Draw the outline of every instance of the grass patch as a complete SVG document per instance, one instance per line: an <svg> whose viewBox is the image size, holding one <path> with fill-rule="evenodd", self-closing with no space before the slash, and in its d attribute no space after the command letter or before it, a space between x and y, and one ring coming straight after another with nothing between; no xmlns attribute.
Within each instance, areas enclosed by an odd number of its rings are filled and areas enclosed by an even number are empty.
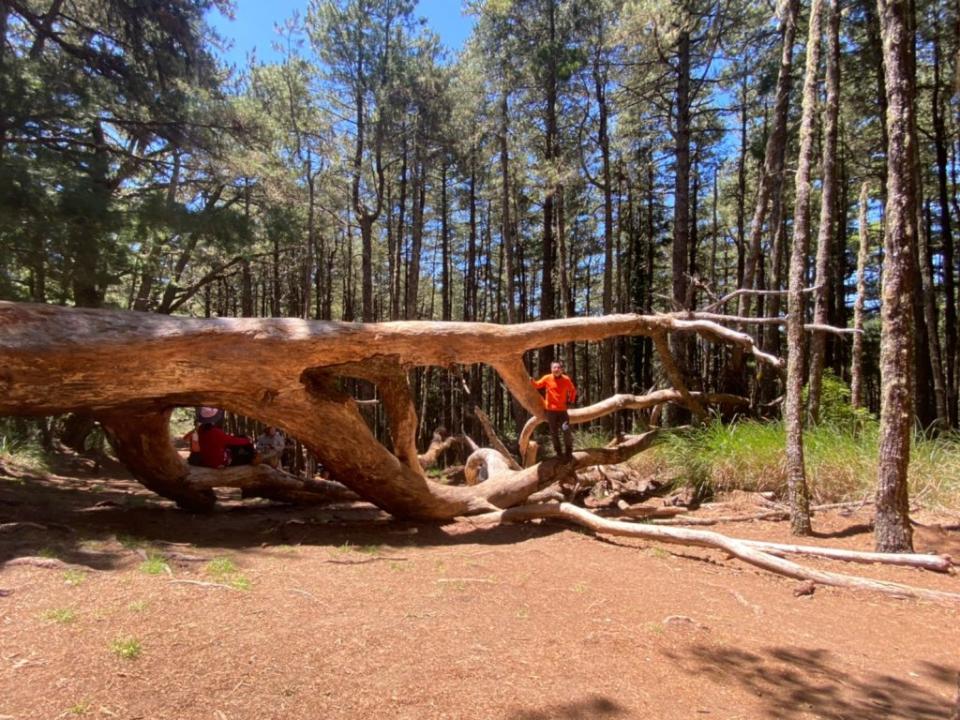
<svg viewBox="0 0 960 720"><path fill-rule="evenodd" d="M238 569L234 562L228 558L217 558L207 563L206 568L207 574L217 580L221 580L238 572Z"/></svg>
<svg viewBox="0 0 960 720"><path fill-rule="evenodd" d="M47 455L40 445L34 442L19 442L7 436L0 435L0 459L18 467L31 474L42 475L52 472ZM25 481L21 478L7 478L13 482L21 484Z"/></svg>
<svg viewBox="0 0 960 720"><path fill-rule="evenodd" d="M37 554L41 557L52 559L58 559L59 557L57 551L53 549L48 547L44 547L39 550Z"/></svg>
<svg viewBox="0 0 960 720"><path fill-rule="evenodd" d="M141 549L146 545L146 541L144 539L129 535L123 534L118 534L116 537L118 543L126 549L131 550Z"/></svg>
<svg viewBox="0 0 960 720"><path fill-rule="evenodd" d="M150 575L173 574L166 560L161 556L148 553L147 559L140 564L139 569L143 572Z"/></svg>
<svg viewBox="0 0 960 720"><path fill-rule="evenodd" d="M92 702L85 700L81 700L71 706L67 711L70 714L79 716L87 714L92 708Z"/></svg>
<svg viewBox="0 0 960 720"><path fill-rule="evenodd" d="M238 568L232 560L228 558L216 558L208 563L205 567L206 574L216 581L242 591L249 591L252 587L251 583L247 577L240 573Z"/></svg>
<svg viewBox="0 0 960 720"><path fill-rule="evenodd" d="M110 648L113 653L124 660L134 660L140 657L142 653L142 646L140 642L137 638L130 636L120 636L112 641Z"/></svg>
<svg viewBox="0 0 960 720"><path fill-rule="evenodd" d="M651 452L636 460L646 471L672 478L677 484L697 487L709 493L742 490L754 492L769 491L786 496L785 434L783 422L763 422L748 420L725 425L717 421L685 434L669 435ZM877 422L861 421L854 425L824 423L807 429L804 433L804 450L808 485L815 503L855 500L874 496L879 455ZM929 506L956 506L960 500L960 436L950 435L932 439L915 433L908 478L910 496Z"/></svg>
<svg viewBox="0 0 960 720"><path fill-rule="evenodd" d="M76 614L72 609L66 608L59 608L45 611L41 614L41 619L50 622L54 622L60 624L71 624L76 618Z"/></svg>
<svg viewBox="0 0 960 720"><path fill-rule="evenodd" d="M148 606L148 602L143 600L138 601L133 601L127 604L127 609L133 612L139 613L146 610Z"/></svg>
<svg viewBox="0 0 960 720"><path fill-rule="evenodd" d="M65 584L72 586L80 586L87 578L87 574L82 571L74 569L69 569L64 572L63 576Z"/></svg>

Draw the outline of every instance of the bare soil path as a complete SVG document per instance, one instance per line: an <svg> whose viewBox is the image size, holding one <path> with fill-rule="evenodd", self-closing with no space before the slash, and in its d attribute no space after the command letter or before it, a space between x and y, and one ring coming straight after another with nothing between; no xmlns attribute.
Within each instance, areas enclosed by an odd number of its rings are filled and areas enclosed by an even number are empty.
<svg viewBox="0 0 960 720"><path fill-rule="evenodd" d="M443 525L401 523L367 506L308 510L230 501L209 517L179 512L128 480L118 468L75 461L51 474L30 475L15 467L0 468L0 718L24 720L79 717L190 720L389 718L492 718L508 720L638 718L845 718L951 718L960 668L960 608L825 588L797 598L798 583L769 575L709 551L601 539L554 523L481 529L466 521ZM870 550L869 512L848 515L828 514L814 519L822 543ZM960 554L960 533L948 517L919 514L917 549ZM855 573L960 592L960 577L902 569L857 566ZM733 535L789 542L788 523L755 522L718 528ZM91 569L39 567L53 559ZM43 558L32 565L8 562L23 557ZM838 564L804 560L831 569Z"/></svg>

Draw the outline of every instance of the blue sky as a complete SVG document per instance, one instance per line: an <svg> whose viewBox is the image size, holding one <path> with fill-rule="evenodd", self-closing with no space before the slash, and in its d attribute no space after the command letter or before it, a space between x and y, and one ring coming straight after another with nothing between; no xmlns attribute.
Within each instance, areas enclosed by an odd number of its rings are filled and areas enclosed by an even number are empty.
<svg viewBox="0 0 960 720"><path fill-rule="evenodd" d="M223 37L233 42L233 47L224 54L226 60L239 66L244 64L248 52L256 48L258 60L270 60L276 57L271 45L275 37L275 25L292 16L294 11L299 11L301 17L305 15L310 0L235 0L235 17L232 21L217 13L212 13L208 20ZM460 13L460 0L420 0L415 11L416 15L426 18L430 27L440 36L444 44L453 51L459 50L472 29L473 19Z"/></svg>

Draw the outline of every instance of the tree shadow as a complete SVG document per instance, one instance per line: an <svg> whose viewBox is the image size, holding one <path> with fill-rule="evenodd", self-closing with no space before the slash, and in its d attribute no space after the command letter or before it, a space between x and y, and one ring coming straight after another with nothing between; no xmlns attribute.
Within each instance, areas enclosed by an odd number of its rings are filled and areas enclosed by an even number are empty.
<svg viewBox="0 0 960 720"><path fill-rule="evenodd" d="M827 532L814 531L811 533L812 537L823 539L837 539L853 537L859 535L868 534L872 533L874 529L872 525L868 523L861 523L845 527L839 530Z"/></svg>
<svg viewBox="0 0 960 720"><path fill-rule="evenodd" d="M624 717L628 715L627 709L610 699L602 696L592 696L582 700L555 704L536 710L526 709L510 713L506 716L508 720L591 720L595 719Z"/></svg>
<svg viewBox="0 0 960 720"><path fill-rule="evenodd" d="M951 698L958 669L922 661L911 674L916 681L877 672L856 676L832 662L830 651L820 648L774 647L765 649L759 654L732 647L709 647L700 645L666 653L673 659L686 665L694 664L693 671L723 685L738 684L765 703L765 715L785 720L813 716L849 720L874 720L878 718L899 718L914 720L948 719L952 717L953 702L937 695L941 689Z"/></svg>
<svg viewBox="0 0 960 720"><path fill-rule="evenodd" d="M214 513L196 515L179 509L133 480L122 466L104 464L93 478L74 468L59 468L65 474L0 466L0 567L10 559L27 556L45 556L103 571L141 560L144 546L189 546L196 549L221 548L244 552L269 552L272 547L295 545L341 547L345 545L402 548L477 544L488 545L512 545L565 530L562 524L479 525L471 529L465 523L401 521L367 503L360 502L308 507L257 501L241 501L239 490L217 491L221 501Z"/></svg>

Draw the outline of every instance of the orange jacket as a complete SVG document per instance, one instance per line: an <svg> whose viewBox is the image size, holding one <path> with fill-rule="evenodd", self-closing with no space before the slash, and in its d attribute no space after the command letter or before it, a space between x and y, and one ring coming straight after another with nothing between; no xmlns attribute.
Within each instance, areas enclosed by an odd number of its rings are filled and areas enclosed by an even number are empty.
<svg viewBox="0 0 960 720"><path fill-rule="evenodd" d="M547 410L556 411L566 411L568 403L574 402L576 398L576 389L570 378L565 373L556 378L551 372L538 380L531 381L537 389L545 389L544 405Z"/></svg>

